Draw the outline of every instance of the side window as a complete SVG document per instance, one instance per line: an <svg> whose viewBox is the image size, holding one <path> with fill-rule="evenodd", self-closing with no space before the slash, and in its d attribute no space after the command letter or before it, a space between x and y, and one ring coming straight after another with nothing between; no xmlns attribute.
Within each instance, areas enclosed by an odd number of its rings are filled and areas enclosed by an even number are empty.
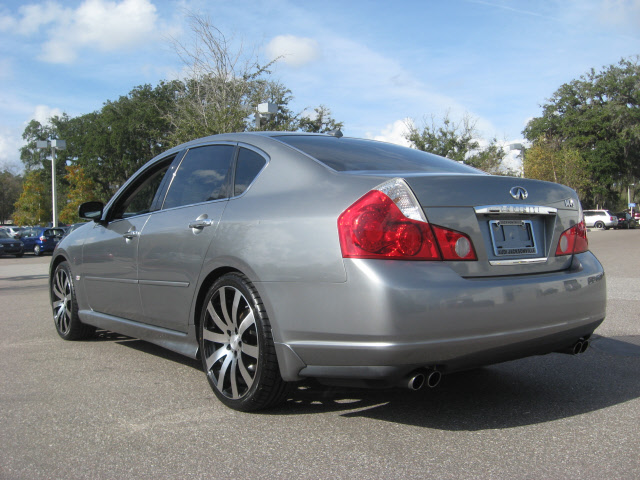
<svg viewBox="0 0 640 480"><path fill-rule="evenodd" d="M163 207L165 209L227 198L228 196L227 188L229 171L235 147L231 145L214 145L190 149L182 161L175 175L165 199Z"/></svg>
<svg viewBox="0 0 640 480"><path fill-rule="evenodd" d="M243 193L253 181L266 163L266 159L254 151L244 148L240 148L236 166L233 196L237 196Z"/></svg>
<svg viewBox="0 0 640 480"><path fill-rule="evenodd" d="M172 162L175 157L170 157L140 175L124 195L119 198L111 211L110 216L111 220L130 217L150 212L152 208L153 201Z"/></svg>

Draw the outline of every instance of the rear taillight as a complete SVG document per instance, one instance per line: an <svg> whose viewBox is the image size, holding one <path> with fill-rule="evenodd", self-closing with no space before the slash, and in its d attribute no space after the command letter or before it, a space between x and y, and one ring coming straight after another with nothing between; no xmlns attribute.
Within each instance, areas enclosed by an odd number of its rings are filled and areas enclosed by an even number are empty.
<svg viewBox="0 0 640 480"><path fill-rule="evenodd" d="M41 236L40 235L39 240L44 242L45 241L48 239L44 236Z"/></svg>
<svg viewBox="0 0 640 480"><path fill-rule="evenodd" d="M584 220L570 228L562 233L559 240L555 255L558 256L575 254L584 252L588 250L588 244L587 233Z"/></svg>
<svg viewBox="0 0 640 480"><path fill-rule="evenodd" d="M363 196L340 215L338 222L338 229L343 258L364 258L418 260L476 260L475 253L469 237L461 233L435 226L429 224L417 200L404 180L397 178L380 185Z"/></svg>

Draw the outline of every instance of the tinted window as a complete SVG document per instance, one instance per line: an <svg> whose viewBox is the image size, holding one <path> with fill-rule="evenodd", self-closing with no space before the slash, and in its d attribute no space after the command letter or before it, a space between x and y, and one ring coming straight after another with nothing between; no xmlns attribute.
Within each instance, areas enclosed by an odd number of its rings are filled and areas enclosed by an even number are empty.
<svg viewBox="0 0 640 480"><path fill-rule="evenodd" d="M234 186L234 196L242 194L254 180L266 163L265 158L253 151L242 147L239 151L236 167Z"/></svg>
<svg viewBox="0 0 640 480"><path fill-rule="evenodd" d="M149 170L145 172L133 183L125 194L118 200L112 211L111 219L125 218L150 212L155 196L170 165L173 158L170 158L156 165Z"/></svg>
<svg viewBox="0 0 640 480"><path fill-rule="evenodd" d="M219 145L217 146L209 146L190 149L181 163L172 182L164 202L163 209L227 198L228 175L235 146Z"/></svg>
<svg viewBox="0 0 640 480"><path fill-rule="evenodd" d="M0 238L12 238L6 231L2 230L0 230Z"/></svg>
<svg viewBox="0 0 640 480"><path fill-rule="evenodd" d="M454 173L481 174L478 170L451 160L418 150L391 144L367 140L318 136L283 136L276 137L281 141L295 147L318 160L327 166L338 171L379 171L402 172Z"/></svg>

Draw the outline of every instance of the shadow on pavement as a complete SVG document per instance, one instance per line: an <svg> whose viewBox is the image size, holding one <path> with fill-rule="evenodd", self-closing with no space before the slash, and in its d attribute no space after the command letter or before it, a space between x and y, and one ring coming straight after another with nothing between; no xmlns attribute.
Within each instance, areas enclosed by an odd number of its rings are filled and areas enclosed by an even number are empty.
<svg viewBox="0 0 640 480"><path fill-rule="evenodd" d="M297 389L286 404L268 412L277 415L297 415L344 411L343 417L363 417L421 427L454 431L470 431L519 427L572 417L626 402L640 397L640 337L603 338L594 336L592 349L578 356L554 354L514 361L470 371L444 376L439 387L415 392L400 389L386 390L370 390L328 387L310 383Z"/></svg>

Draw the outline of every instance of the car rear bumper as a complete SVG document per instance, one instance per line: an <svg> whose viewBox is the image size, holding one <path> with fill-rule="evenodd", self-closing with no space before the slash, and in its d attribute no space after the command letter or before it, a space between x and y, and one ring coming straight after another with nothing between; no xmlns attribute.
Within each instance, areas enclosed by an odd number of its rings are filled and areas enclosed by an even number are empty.
<svg viewBox="0 0 640 480"><path fill-rule="evenodd" d="M258 283L274 329L274 338L283 377L288 380L310 377L379 379L392 380L417 368L436 368L446 372L556 351L590 335L606 316L606 287L603 267L589 251L575 256L569 270L544 274L463 279L443 263L345 259L347 281L341 284L276 282Z"/></svg>

